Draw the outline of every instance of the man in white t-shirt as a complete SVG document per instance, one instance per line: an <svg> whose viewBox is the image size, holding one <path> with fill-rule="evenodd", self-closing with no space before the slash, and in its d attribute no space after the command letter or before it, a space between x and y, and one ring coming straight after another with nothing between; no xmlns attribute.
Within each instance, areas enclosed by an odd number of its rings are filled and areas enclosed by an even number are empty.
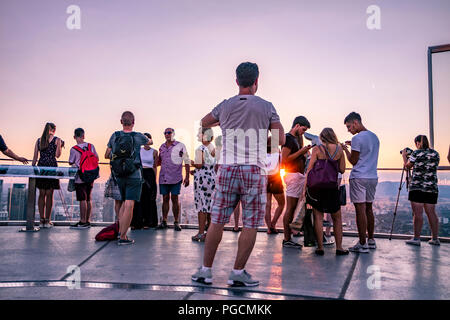
<svg viewBox="0 0 450 320"><path fill-rule="evenodd" d="M352 112L345 118L344 123L351 134L354 135L351 142L347 141L342 147L349 161L353 166L349 180L350 194L350 198L355 207L357 224L359 236L359 242L348 250L361 253L368 253L370 249L376 249L376 244L374 238L374 216L372 206L375 197L376 187L378 182L377 169L379 150L379 141L376 135L365 128L361 121L361 117L357 112ZM368 234L368 240L366 244L366 230ZM348 149L347 144L351 146L351 153Z"/></svg>

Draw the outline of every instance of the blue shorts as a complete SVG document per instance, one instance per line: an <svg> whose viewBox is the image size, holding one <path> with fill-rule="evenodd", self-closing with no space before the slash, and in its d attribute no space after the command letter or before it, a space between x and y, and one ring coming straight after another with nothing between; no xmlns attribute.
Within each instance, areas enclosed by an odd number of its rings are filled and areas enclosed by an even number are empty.
<svg viewBox="0 0 450 320"><path fill-rule="evenodd" d="M139 178L116 178L117 185L118 185L122 200L122 201L127 200L141 201L140 200L142 188L142 180Z"/></svg>
<svg viewBox="0 0 450 320"><path fill-rule="evenodd" d="M181 190L181 186L182 182L180 181L179 183L175 184L161 184L159 185L160 189L160 194L163 195L168 195L169 193L173 195L179 195Z"/></svg>

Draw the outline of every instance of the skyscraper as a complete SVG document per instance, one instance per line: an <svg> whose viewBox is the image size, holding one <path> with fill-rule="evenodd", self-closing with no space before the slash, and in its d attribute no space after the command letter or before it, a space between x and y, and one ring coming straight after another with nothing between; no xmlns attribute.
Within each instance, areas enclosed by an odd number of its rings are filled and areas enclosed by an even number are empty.
<svg viewBox="0 0 450 320"><path fill-rule="evenodd" d="M13 188L8 190L8 209L10 220L26 220L27 198L27 193L26 184L13 184Z"/></svg>

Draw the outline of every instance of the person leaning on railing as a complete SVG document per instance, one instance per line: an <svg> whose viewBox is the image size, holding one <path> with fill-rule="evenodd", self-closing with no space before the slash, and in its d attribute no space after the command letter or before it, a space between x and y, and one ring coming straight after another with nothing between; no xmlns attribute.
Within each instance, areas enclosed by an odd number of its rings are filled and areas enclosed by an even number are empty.
<svg viewBox="0 0 450 320"><path fill-rule="evenodd" d="M438 187L437 170L440 160L439 153L429 147L428 138L424 135L418 135L414 141L417 148L408 158L406 148L402 152L404 164L407 169L413 169L412 176L409 187L409 193L408 200L411 201L411 205L413 212L414 238L406 241L407 244L421 246L420 238L423 222L423 209L426 212L431 230L432 238L428 243L434 245L440 245L438 234L439 227L438 222L438 218L435 211L435 207L438 197Z"/></svg>
<svg viewBox="0 0 450 320"><path fill-rule="evenodd" d="M21 162L24 164L28 164L28 160L25 158L17 155L10 149L6 146L6 144L1 135L0 136L0 151L5 155L13 159Z"/></svg>

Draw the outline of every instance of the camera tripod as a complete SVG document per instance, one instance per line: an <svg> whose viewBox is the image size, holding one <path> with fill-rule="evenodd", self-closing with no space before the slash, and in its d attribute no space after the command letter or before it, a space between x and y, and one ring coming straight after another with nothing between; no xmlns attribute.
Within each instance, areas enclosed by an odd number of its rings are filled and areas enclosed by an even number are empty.
<svg viewBox="0 0 450 320"><path fill-rule="evenodd" d="M399 187L399 189L396 202L393 219L389 240L391 240L396 216L397 212L398 205L400 193L404 183L403 182L404 173L406 172L405 183L406 181L406 186L407 190L409 189L409 185L411 174L410 169L408 169L404 166L403 165Z"/></svg>

